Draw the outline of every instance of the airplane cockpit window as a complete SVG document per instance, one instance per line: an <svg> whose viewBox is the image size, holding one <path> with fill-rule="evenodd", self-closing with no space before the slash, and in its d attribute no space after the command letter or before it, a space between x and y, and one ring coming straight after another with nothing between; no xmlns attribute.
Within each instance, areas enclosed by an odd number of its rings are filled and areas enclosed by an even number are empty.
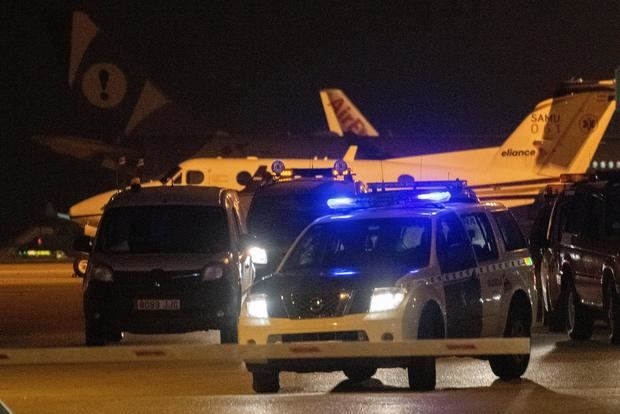
<svg viewBox="0 0 620 414"><path fill-rule="evenodd" d="M199 185L203 183L204 179L204 173L200 171L196 170L191 170L187 172L186 177L186 183L189 185Z"/></svg>
<svg viewBox="0 0 620 414"><path fill-rule="evenodd" d="M182 173L179 173L178 175L173 178L173 183L176 184L181 184L182 182Z"/></svg>

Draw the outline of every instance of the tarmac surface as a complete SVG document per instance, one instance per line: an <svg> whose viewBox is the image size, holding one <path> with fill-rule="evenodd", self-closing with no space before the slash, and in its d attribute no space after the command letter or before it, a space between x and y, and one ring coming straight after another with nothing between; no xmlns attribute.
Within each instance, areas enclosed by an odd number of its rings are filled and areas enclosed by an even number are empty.
<svg viewBox="0 0 620 414"><path fill-rule="evenodd" d="M446 358L438 360L437 390L425 393L413 392L407 388L406 372L401 369L382 369L372 379L358 383L351 382L341 373L281 374L281 391L273 395L255 395L251 387L251 377L240 362L224 357L207 360L177 360L56 364L3 365L0 359L0 400L14 413L169 413L173 412L200 413L214 412L247 413L315 412L362 413L422 412L497 413L541 412L550 413L620 413L620 348L608 345L605 325L600 325L592 341L572 342L563 334L551 334L538 327L532 339L532 356L528 370L521 380L509 382L500 381L492 373L487 362L468 358ZM8 349L17 348L35 353L62 347L81 347L83 342L81 304L81 279L71 277L71 266L65 264L41 265L0 265L0 356ZM130 335L119 345L111 346L120 352L141 345L187 346L218 343L218 332L198 332L184 335Z"/></svg>

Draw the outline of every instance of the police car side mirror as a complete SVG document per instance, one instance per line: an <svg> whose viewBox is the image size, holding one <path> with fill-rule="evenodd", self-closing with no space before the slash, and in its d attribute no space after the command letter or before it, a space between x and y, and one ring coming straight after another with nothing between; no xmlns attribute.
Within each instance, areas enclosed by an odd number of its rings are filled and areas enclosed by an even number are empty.
<svg viewBox="0 0 620 414"><path fill-rule="evenodd" d="M242 234L239 241L240 249L250 255L254 264L261 265L267 264L268 260L267 253L265 249L261 244L256 236L251 234Z"/></svg>
<svg viewBox="0 0 620 414"><path fill-rule="evenodd" d="M83 235L79 237L74 241L74 249L77 251L85 253L90 253L92 248L92 238L88 236L84 235Z"/></svg>

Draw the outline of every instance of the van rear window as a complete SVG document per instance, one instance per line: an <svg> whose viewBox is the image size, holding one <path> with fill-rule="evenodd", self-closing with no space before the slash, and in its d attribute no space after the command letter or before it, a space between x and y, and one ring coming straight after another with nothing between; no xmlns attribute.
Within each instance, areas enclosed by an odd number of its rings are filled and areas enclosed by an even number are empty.
<svg viewBox="0 0 620 414"><path fill-rule="evenodd" d="M95 247L96 251L106 253L133 254L169 253L212 253L228 250L229 242L229 235L225 210L219 207L178 205L166 205L164 206L146 206L124 207L109 209L104 215Z"/></svg>

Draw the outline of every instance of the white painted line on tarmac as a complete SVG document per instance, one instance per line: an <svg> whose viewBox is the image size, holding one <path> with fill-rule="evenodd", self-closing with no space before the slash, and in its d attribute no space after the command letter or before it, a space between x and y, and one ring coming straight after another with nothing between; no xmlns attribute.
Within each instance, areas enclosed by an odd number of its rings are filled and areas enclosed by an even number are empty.
<svg viewBox="0 0 620 414"><path fill-rule="evenodd" d="M379 358L425 356L464 356L526 354L530 354L530 338L474 338L472 339L448 339L374 343L364 342L312 342L260 345L166 345L52 348L14 349L0 349L0 366L7 365L73 364L154 361L192 360L215 363L240 363L244 361L256 362L281 359L342 358Z"/></svg>

